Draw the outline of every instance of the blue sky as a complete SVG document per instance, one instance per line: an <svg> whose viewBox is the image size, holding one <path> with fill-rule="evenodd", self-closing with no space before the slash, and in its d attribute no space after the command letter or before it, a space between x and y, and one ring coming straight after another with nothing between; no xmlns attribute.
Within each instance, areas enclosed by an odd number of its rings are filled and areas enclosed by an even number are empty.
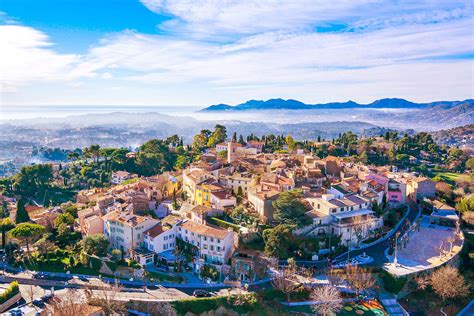
<svg viewBox="0 0 474 316"><path fill-rule="evenodd" d="M416 101L473 98L474 21L471 1L445 1L331 0L256 1L250 0L197 1L187 0L110 0L3 0L0 4L0 39L3 44L0 54L1 107L42 104L75 105L113 104L168 105L206 105L218 103L236 104L251 99L292 98L311 103L352 100L366 102L385 97L401 97Z"/></svg>

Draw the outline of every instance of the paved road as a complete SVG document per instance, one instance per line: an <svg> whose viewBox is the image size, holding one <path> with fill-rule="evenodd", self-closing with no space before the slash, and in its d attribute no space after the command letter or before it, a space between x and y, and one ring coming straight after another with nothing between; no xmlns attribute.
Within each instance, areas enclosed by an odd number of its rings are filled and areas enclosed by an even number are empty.
<svg viewBox="0 0 474 316"><path fill-rule="evenodd" d="M351 251L350 256L351 258L359 255L365 252L365 253L370 256L375 260L368 265L373 266L381 266L385 263L389 262L385 255L385 251L390 245L389 239L373 246L364 249ZM410 201L408 207L408 214L406 218L412 223L415 221L419 212L419 208L417 204ZM396 232L400 232L401 235L406 231L407 227L406 225L402 224L397 230Z"/></svg>

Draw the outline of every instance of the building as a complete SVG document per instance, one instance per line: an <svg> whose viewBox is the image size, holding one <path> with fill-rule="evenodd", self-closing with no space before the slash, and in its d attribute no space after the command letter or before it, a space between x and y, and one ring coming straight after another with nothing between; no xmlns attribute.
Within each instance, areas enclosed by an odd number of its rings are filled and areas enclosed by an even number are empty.
<svg viewBox="0 0 474 316"><path fill-rule="evenodd" d="M225 191L218 191L214 192L211 192L211 205L216 208L221 209L231 208L237 204L237 198L233 196Z"/></svg>
<svg viewBox="0 0 474 316"><path fill-rule="evenodd" d="M225 176L224 179L225 184L227 188L232 190L232 191L236 196L239 192L239 188L241 189L244 196L246 196L251 185L252 181L252 177L250 173L236 173L234 174L229 176Z"/></svg>
<svg viewBox="0 0 474 316"><path fill-rule="evenodd" d="M408 181L407 186L407 195L410 199L419 203L421 201L425 198L434 198L436 191L435 186L435 182L425 177L416 177L418 178L413 178Z"/></svg>
<svg viewBox="0 0 474 316"><path fill-rule="evenodd" d="M226 264L233 253L235 249L235 233L230 229L225 229L197 223L190 220L184 220L177 228L177 238L189 245L192 251L202 261L197 261L195 267L196 271L199 271L203 264L217 264L219 265Z"/></svg>
<svg viewBox="0 0 474 316"><path fill-rule="evenodd" d="M138 176L137 174L126 172L128 171L118 171L111 174L111 183L116 185L121 184L126 181L135 178L139 177Z"/></svg>
<svg viewBox="0 0 474 316"><path fill-rule="evenodd" d="M371 232L383 226L383 219L376 217L370 207L370 200L359 195L354 194L336 197L332 194L326 194L319 198L306 198L313 209L306 213L313 220L313 224L296 232L299 234L303 233L306 235L321 235L328 234L339 235L343 244L349 246L356 246L363 240L369 237Z"/></svg>
<svg viewBox="0 0 474 316"><path fill-rule="evenodd" d="M250 204L253 208L259 215L262 222L273 221L273 216L274 208L272 202L276 200L281 192L273 188L269 187L265 185L259 185L254 188L248 191L248 200Z"/></svg>
<svg viewBox="0 0 474 316"><path fill-rule="evenodd" d="M407 190L407 186L406 182L404 178L392 178L394 179L390 179L388 184L387 199L388 202L402 203L406 203Z"/></svg>
<svg viewBox="0 0 474 316"><path fill-rule="evenodd" d="M197 169L191 168L193 169L187 169L183 170L183 189L191 203L195 203L196 195L196 187L201 183L209 179L213 179L212 174L207 171L201 169Z"/></svg>
<svg viewBox="0 0 474 316"><path fill-rule="evenodd" d="M109 241L111 248L118 249L127 254L131 249L142 247L144 244L144 232L159 223L159 220L143 216L136 215L130 212L126 212L112 211L102 217L104 224L104 234Z"/></svg>
<svg viewBox="0 0 474 316"><path fill-rule="evenodd" d="M177 226L182 220L175 216L170 215L166 217L158 224L152 227L144 232L144 245L142 247L159 255L164 252L170 251L174 251L176 246L176 238Z"/></svg>

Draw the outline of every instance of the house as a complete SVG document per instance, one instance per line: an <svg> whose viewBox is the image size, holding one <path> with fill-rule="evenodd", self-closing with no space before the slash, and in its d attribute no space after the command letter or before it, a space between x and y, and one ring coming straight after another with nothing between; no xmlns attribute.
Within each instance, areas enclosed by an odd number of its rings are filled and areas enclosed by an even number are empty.
<svg viewBox="0 0 474 316"><path fill-rule="evenodd" d="M218 153L222 152L227 151L228 147L227 143L220 143L216 145L216 152Z"/></svg>
<svg viewBox="0 0 474 316"><path fill-rule="evenodd" d="M232 175L228 176L225 176L223 181L224 181L227 188L232 190L232 191L236 196L239 192L239 188L240 188L244 196L246 196L252 182L252 177L250 173L246 172L242 173L236 173Z"/></svg>
<svg viewBox="0 0 474 316"><path fill-rule="evenodd" d="M276 200L281 192L271 187L264 185L259 185L254 188L248 191L248 200L250 204L253 208L259 215L262 222L273 221L273 216L274 208L272 202Z"/></svg>
<svg viewBox="0 0 474 316"><path fill-rule="evenodd" d="M218 216L223 214L223 210L210 207L201 205L200 205L193 207L186 215L190 220L199 224L201 224L205 225L207 217L213 217Z"/></svg>
<svg viewBox="0 0 474 316"><path fill-rule="evenodd" d="M225 191L214 191L216 192L211 192L211 205L216 208L221 209L231 208L237 204L237 198L233 196Z"/></svg>
<svg viewBox="0 0 474 316"><path fill-rule="evenodd" d="M220 192L224 193L226 192L226 188L217 183L214 179L208 179L196 185L195 190L195 194L194 203L198 205L202 205L211 206L212 204L211 198L211 194Z"/></svg>
<svg viewBox="0 0 474 316"><path fill-rule="evenodd" d="M195 203L196 195L196 187L201 183L206 180L215 178L209 172L201 169L190 168L192 169L187 169L183 170L183 189L191 203Z"/></svg>
<svg viewBox="0 0 474 316"><path fill-rule="evenodd" d="M232 255L235 249L235 233L230 229L225 229L207 225L199 224L190 220L185 220L177 226L177 238L184 242L189 246L192 253L202 260L197 260L195 263L195 270L199 271L204 264L215 264L219 265L226 264Z"/></svg>
<svg viewBox="0 0 474 316"><path fill-rule="evenodd" d="M257 141L252 140L247 143L247 148L252 148L256 149L256 153L261 153L265 144L265 142Z"/></svg>
<svg viewBox="0 0 474 316"><path fill-rule="evenodd" d="M143 216L136 215L131 212L126 212L112 211L102 217L104 224L104 234L109 241L111 248L118 249L125 253L135 248L142 247L144 240L144 232L159 223L159 220Z"/></svg>
<svg viewBox="0 0 474 316"><path fill-rule="evenodd" d="M369 236L371 231L383 226L383 219L376 217L370 207L371 200L359 195L353 194L336 197L332 194L325 194L320 198L306 198L313 209L305 214L313 219L313 224L297 232L303 231L307 235L320 235L327 234L340 235L342 243L348 246L353 246L358 245L361 241Z"/></svg>
<svg viewBox="0 0 474 316"><path fill-rule="evenodd" d="M406 203L407 189L407 184L405 179L403 178L393 178L388 181L387 200L389 202L402 203Z"/></svg>
<svg viewBox="0 0 474 316"><path fill-rule="evenodd" d="M175 216L169 215L162 220L159 224L157 224L144 232L144 243L143 248L158 254L159 257L161 253L170 251L174 251L176 246L176 238L177 226L182 220ZM162 262L167 264L169 262Z"/></svg>
<svg viewBox="0 0 474 316"><path fill-rule="evenodd" d="M135 178L139 177L138 176L137 174L126 172L128 171L115 171L117 172L113 172L111 176L111 183L116 185L121 184L126 181Z"/></svg>
<svg viewBox="0 0 474 316"><path fill-rule="evenodd" d="M256 251L242 250L237 251L239 252L235 252L231 259L231 275L237 280L243 282L251 282L255 281L258 277L264 274L268 268L266 265L259 261L260 259L260 253Z"/></svg>
<svg viewBox="0 0 474 316"><path fill-rule="evenodd" d="M456 211L456 209L437 199L430 200L428 199L424 199L423 202L427 204L431 207L430 222L432 224L451 227L455 227L459 221L459 217Z"/></svg>
<svg viewBox="0 0 474 316"><path fill-rule="evenodd" d="M435 182L425 177L418 177L410 179L407 183L407 196L412 200L418 202L422 201L425 198L434 198L436 191L435 186Z"/></svg>
<svg viewBox="0 0 474 316"><path fill-rule="evenodd" d="M85 236L93 234L103 234L103 221L101 212L99 208L95 206L78 211L78 219L82 235Z"/></svg>

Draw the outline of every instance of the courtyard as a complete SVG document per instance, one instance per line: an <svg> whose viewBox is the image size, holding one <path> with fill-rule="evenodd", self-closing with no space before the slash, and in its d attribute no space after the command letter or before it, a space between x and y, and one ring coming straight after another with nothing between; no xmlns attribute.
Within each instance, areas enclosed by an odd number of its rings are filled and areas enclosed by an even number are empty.
<svg viewBox="0 0 474 316"><path fill-rule="evenodd" d="M424 220L421 225L420 231L415 230L411 235L407 244L398 250L397 261L397 267L392 263L385 264L384 268L389 272L395 275L400 276L406 275L428 269L436 267L452 259L462 249L463 240L455 237L455 229L441 226L431 225ZM393 256L388 256L391 262L393 262Z"/></svg>

